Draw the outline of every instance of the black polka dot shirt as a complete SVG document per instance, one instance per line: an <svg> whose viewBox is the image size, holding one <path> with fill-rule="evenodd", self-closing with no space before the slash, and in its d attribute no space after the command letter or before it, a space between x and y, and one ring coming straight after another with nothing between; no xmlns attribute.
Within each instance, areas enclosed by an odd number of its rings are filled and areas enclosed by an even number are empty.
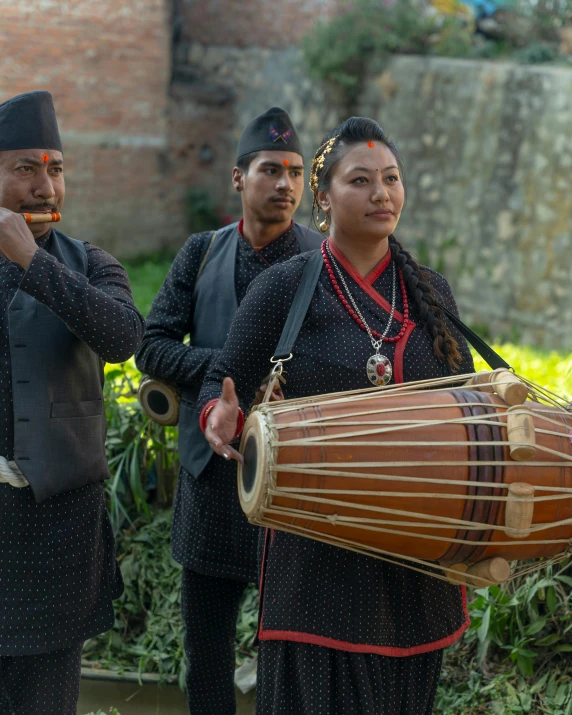
<svg viewBox="0 0 572 715"><path fill-rule="evenodd" d="M460 588L411 570L276 530L267 541L264 569L264 591L260 639L288 639L351 650L389 655L405 655L445 645L459 637L469 624ZM233 377L243 410L247 410L258 384L258 376L267 372L309 254L305 254L267 270L253 282L238 311L223 351L207 376L197 406L200 411L208 401L219 396L224 376ZM294 349L294 358L286 364L285 397L292 398L371 387L364 367L373 350L369 339L343 307L324 267ZM448 368L433 355L432 340L421 327L416 309L410 298L411 319L417 323L404 348L402 381L426 379L448 374ZM345 279L365 318L372 328L382 333L389 314L342 268ZM443 304L456 313L456 306L446 279L430 270L430 280ZM392 291L392 261L370 285L390 303ZM452 328L458 340L463 359L460 372L473 372L472 358L464 339ZM385 342L381 351L395 364L396 344ZM388 336L398 335L401 324L394 318ZM397 289L397 311L403 311L402 299Z"/></svg>
<svg viewBox="0 0 572 715"><path fill-rule="evenodd" d="M115 560L114 539L105 507L103 485L99 483L59 495L37 504L29 487L18 489L2 482L0 489L0 655L31 655L69 647L111 627L114 619L111 599L119 596L122 590L121 576ZM129 358L139 343L143 330L143 319L133 304L127 276L122 266L103 250L85 243L89 266L85 276L70 270L50 255L51 232L37 242L39 246L28 271L0 256L0 454L10 460L13 456L13 410L7 309L19 288L46 305L105 361L116 362Z"/></svg>

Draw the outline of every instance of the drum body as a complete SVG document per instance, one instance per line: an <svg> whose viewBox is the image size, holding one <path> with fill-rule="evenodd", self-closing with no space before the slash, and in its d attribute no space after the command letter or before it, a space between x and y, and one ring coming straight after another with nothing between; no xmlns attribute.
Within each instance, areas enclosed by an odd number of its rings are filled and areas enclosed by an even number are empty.
<svg viewBox="0 0 572 715"><path fill-rule="evenodd" d="M536 445L535 459L526 463L511 460L507 436L507 405L495 394L459 388L449 390L365 391L344 397L328 396L263 405L251 414L244 428L241 447L246 462L239 470L239 492L243 510L252 523L285 530L349 548L444 563L474 563L497 556L510 560L551 557L568 549L572 535L572 524L557 524L572 519L572 460L572 414L560 408L529 401L525 407L533 416ZM535 501L532 525L551 525L522 538L511 538L504 532L508 486L516 482L534 484L543 500Z"/></svg>

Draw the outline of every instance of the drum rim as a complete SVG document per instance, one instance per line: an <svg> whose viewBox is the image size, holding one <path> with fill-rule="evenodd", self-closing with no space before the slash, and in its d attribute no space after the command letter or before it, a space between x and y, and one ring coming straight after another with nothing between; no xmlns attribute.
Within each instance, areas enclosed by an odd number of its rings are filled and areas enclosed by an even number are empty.
<svg viewBox="0 0 572 715"><path fill-rule="evenodd" d="M144 411L151 420L161 425L169 426L178 424L180 406L177 391L171 386L155 378L146 375L141 381L138 392L138 399ZM169 407L167 411L163 414L155 412L151 407L148 400L149 395L151 391L157 391L161 393L166 397Z"/></svg>
<svg viewBox="0 0 572 715"><path fill-rule="evenodd" d="M237 473L237 481L240 504L243 511L251 523L261 516L265 505L270 479L270 460L272 431L273 420L271 415L258 410L251 413L245 424L241 438L240 451L243 455L248 440L252 437L255 441L257 450L257 462L253 488L248 492L244 489L243 478L243 465L239 463Z"/></svg>

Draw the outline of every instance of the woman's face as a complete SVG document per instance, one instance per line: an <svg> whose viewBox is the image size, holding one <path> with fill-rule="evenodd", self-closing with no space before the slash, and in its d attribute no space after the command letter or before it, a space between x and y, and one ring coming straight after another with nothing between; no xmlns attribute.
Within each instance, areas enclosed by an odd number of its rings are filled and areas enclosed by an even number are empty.
<svg viewBox="0 0 572 715"><path fill-rule="evenodd" d="M405 198L404 188L395 157L388 147L380 142L363 142L352 147L332 170L331 182L329 190L320 192L318 197L321 208L328 214L332 237L358 237L362 239L380 240L393 233L398 223Z"/></svg>

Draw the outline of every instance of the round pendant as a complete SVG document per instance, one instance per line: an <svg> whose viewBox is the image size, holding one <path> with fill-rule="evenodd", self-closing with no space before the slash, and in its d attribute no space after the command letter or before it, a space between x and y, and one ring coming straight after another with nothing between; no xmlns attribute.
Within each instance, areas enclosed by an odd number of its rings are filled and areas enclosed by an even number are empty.
<svg viewBox="0 0 572 715"><path fill-rule="evenodd" d="M373 385L378 386L383 386L388 384L392 376L392 366L390 360L383 355L376 354L368 359L366 369L368 378Z"/></svg>

